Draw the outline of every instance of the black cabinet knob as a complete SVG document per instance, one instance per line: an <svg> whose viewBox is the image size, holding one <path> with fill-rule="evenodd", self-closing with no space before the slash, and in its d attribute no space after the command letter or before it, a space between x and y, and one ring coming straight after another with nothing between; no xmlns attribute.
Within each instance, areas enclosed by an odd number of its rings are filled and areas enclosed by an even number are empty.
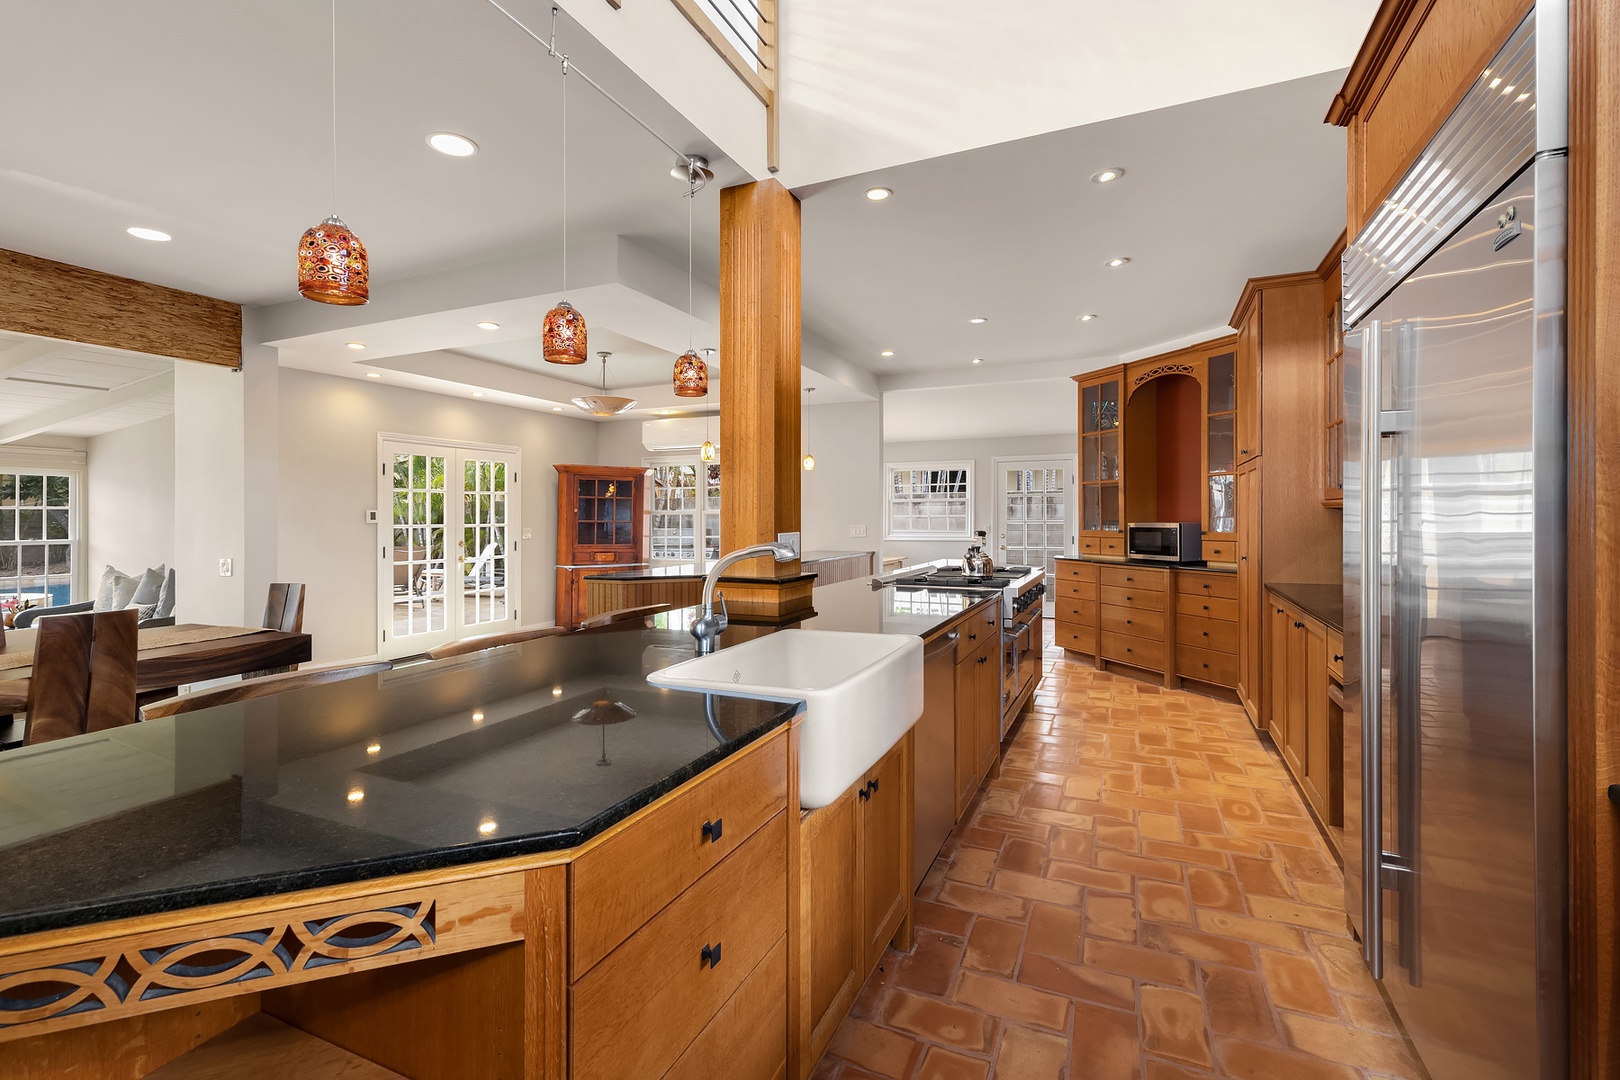
<svg viewBox="0 0 1620 1080"><path fill-rule="evenodd" d="M722 942L717 942L712 945L704 944L701 953L701 965L706 965L711 969L717 967L722 958Z"/></svg>
<svg viewBox="0 0 1620 1080"><path fill-rule="evenodd" d="M1342 663L1344 659L1343 654L1334 654L1333 658L1334 662L1338 663Z"/></svg>
<svg viewBox="0 0 1620 1080"><path fill-rule="evenodd" d="M1202 608L1205 612L1210 610L1209 605L1203 605Z"/></svg>
<svg viewBox="0 0 1620 1080"><path fill-rule="evenodd" d="M1208 590L1211 586L1207 583L1202 584L1202 588ZM1217 549L1216 553L1219 554L1219 552Z"/></svg>
<svg viewBox="0 0 1620 1080"><path fill-rule="evenodd" d="M987 657L979 657L978 662L981 666L987 662Z"/></svg>
<svg viewBox="0 0 1620 1080"><path fill-rule="evenodd" d="M1126 652L1129 653L1133 652L1133 650L1131 647L1127 647Z"/></svg>
<svg viewBox="0 0 1620 1080"><path fill-rule="evenodd" d="M1128 619L1126 621L1127 625L1132 625L1133 621L1134 620Z"/></svg>
<svg viewBox="0 0 1620 1080"><path fill-rule="evenodd" d="M1128 582L1130 582L1134 580L1134 578L1130 576L1127 576L1125 580Z"/></svg>
<svg viewBox="0 0 1620 1080"><path fill-rule="evenodd" d="M1209 633L1206 631L1207 632L1202 632L1202 636L1207 637L1205 638L1209 637Z"/></svg>
<svg viewBox="0 0 1620 1080"><path fill-rule="evenodd" d="M1128 595L1125 599L1129 602L1133 601L1133 597Z"/></svg>
<svg viewBox="0 0 1620 1080"><path fill-rule="evenodd" d="M1202 665L1204 669L1208 669L1210 665L1207 662Z"/></svg>
<svg viewBox="0 0 1620 1080"><path fill-rule="evenodd" d="M721 839L723 831L723 819L719 818L712 821L704 821L701 831L703 837L710 842L716 842Z"/></svg>
<svg viewBox="0 0 1620 1080"><path fill-rule="evenodd" d="M870 799L871 793L869 786L864 786L858 789L857 795L862 801L866 801Z"/></svg>
<svg viewBox="0 0 1620 1080"><path fill-rule="evenodd" d="M976 641L977 636L976 633L970 632L969 637L970 641Z"/></svg>
<svg viewBox="0 0 1620 1080"><path fill-rule="evenodd" d="M1294 628L1299 629L1303 629L1303 623L1299 621L1294 621L1293 624Z"/></svg>
<svg viewBox="0 0 1620 1080"><path fill-rule="evenodd" d="M873 793L877 792L881 786L878 778L875 778L868 782L868 786Z"/></svg>

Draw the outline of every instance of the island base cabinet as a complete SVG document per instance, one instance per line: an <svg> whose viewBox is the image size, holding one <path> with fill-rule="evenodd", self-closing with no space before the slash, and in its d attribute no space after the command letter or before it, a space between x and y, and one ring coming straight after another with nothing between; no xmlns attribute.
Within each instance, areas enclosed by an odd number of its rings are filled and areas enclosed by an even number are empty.
<svg viewBox="0 0 1620 1080"><path fill-rule="evenodd" d="M956 802L956 819L961 819L979 786L996 762L1000 748L1001 652L999 638L992 638L979 644L974 652L957 660L955 672Z"/></svg>
<svg viewBox="0 0 1620 1080"><path fill-rule="evenodd" d="M1335 704L1329 646L1329 632L1322 624L1269 593L1267 657L1269 732L1305 799L1323 825L1329 828L1343 825L1342 707Z"/></svg>
<svg viewBox="0 0 1620 1080"><path fill-rule="evenodd" d="M913 768L913 736L910 732L871 769L832 804L800 815L799 910L796 984L799 1014L794 1019L794 1076L806 1077L825 1050L868 975L877 966L890 943L910 949ZM733 1075L728 1068L713 1075Z"/></svg>

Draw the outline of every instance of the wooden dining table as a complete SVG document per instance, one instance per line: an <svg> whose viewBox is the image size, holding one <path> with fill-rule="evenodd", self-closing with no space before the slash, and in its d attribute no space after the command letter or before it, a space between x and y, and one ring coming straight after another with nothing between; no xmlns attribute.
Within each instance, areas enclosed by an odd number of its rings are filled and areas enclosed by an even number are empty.
<svg viewBox="0 0 1620 1080"><path fill-rule="evenodd" d="M258 628L212 628L205 624L189 623L140 630L137 643L136 678L138 695L198 682L309 662L313 656L311 635ZM37 630L7 630L0 646L0 717L24 711ZM175 638L201 633L224 634L231 629L239 632L196 641L173 643ZM29 663L6 665L2 662L12 657L26 657Z"/></svg>

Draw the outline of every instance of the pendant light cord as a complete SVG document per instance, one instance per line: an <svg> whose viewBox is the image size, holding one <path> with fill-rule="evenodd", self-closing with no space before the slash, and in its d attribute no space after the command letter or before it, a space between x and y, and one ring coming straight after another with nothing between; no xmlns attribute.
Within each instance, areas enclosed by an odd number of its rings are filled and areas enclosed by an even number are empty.
<svg viewBox="0 0 1620 1080"><path fill-rule="evenodd" d="M568 293L568 261L567 257L568 235L568 74L569 67L568 59L564 55L562 63L562 130L563 140L562 197L563 236L563 296L566 301Z"/></svg>
<svg viewBox="0 0 1620 1080"><path fill-rule="evenodd" d="M688 307L689 352L692 348L694 336L692 324L693 308L693 204L696 192L695 184L692 178L692 167L689 162L688 223Z"/></svg>
<svg viewBox="0 0 1620 1080"><path fill-rule="evenodd" d="M336 0L331 0L330 8L331 22L331 115L333 170L333 217L337 217L339 164L338 157L337 69Z"/></svg>

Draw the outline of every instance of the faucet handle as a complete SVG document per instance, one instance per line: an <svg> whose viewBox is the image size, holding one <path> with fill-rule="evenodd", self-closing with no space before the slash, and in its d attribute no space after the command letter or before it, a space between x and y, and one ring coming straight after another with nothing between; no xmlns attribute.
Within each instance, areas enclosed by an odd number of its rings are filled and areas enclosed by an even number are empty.
<svg viewBox="0 0 1620 1080"><path fill-rule="evenodd" d="M719 604L719 610L718 614L719 624L718 628L722 630L727 628L729 624L728 613L723 591L716 591L715 598Z"/></svg>

